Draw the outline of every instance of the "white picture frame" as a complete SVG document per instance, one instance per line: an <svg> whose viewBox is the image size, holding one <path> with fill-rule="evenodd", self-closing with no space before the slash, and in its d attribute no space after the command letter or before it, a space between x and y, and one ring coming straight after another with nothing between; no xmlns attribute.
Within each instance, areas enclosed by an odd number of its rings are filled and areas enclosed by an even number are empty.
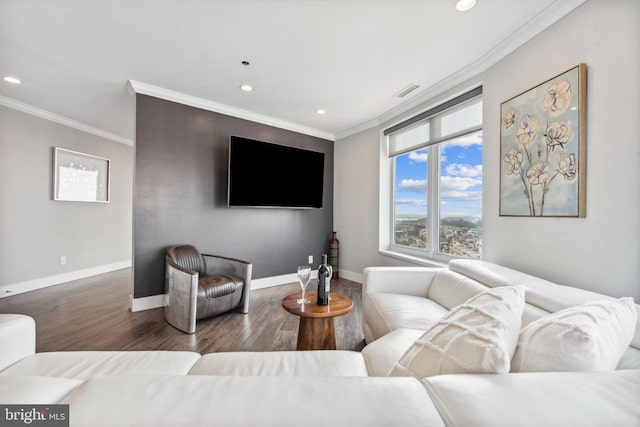
<svg viewBox="0 0 640 427"><path fill-rule="evenodd" d="M85 202L108 203L110 199L110 160L103 158L54 146L53 187L53 200L58 201L74 201Z"/></svg>

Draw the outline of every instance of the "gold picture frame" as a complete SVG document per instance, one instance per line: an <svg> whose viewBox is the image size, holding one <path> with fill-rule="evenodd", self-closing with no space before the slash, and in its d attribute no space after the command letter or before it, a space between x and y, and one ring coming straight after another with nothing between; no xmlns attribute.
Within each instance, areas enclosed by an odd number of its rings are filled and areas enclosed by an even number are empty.
<svg viewBox="0 0 640 427"><path fill-rule="evenodd" d="M582 63L528 90L501 103L500 144L501 167L500 174L500 216L565 217L584 218L586 214L586 64Z"/></svg>

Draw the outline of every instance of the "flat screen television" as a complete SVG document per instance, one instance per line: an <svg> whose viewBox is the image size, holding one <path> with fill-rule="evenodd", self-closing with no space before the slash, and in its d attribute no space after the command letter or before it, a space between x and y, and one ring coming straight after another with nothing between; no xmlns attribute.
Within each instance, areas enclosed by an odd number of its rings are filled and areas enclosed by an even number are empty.
<svg viewBox="0 0 640 427"><path fill-rule="evenodd" d="M307 150L230 135L228 175L228 206L233 207L311 208L322 208L324 172L324 153Z"/></svg>

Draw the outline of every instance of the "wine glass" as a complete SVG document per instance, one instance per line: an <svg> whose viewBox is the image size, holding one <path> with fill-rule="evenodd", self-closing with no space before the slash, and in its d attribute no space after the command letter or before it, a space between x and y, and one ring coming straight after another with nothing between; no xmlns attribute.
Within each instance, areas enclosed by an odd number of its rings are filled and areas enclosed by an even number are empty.
<svg viewBox="0 0 640 427"><path fill-rule="evenodd" d="M307 298L305 298L305 291L306 287L310 280L311 276L311 268L308 266L299 266L297 269L297 274L298 280L301 286L302 297L296 301L300 304L306 303L310 303L310 300Z"/></svg>

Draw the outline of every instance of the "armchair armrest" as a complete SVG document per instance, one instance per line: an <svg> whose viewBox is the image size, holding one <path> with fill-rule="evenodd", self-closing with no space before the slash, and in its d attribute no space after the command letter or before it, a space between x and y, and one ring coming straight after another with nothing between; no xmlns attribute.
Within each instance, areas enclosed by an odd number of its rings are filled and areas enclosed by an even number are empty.
<svg viewBox="0 0 640 427"><path fill-rule="evenodd" d="M181 266L176 263L168 256L166 256L166 262L167 266L172 268L173 269L190 276L197 276L200 274L196 271L187 269L187 268Z"/></svg>
<svg viewBox="0 0 640 427"><path fill-rule="evenodd" d="M0 372L25 357L35 353L36 341L36 334L35 321L29 316L18 314L0 314Z"/></svg>
<svg viewBox="0 0 640 427"><path fill-rule="evenodd" d="M446 269L439 267L369 267L364 269L363 274L363 296L369 293L386 292L426 297L433 279L437 273Z"/></svg>
<svg viewBox="0 0 640 427"><path fill-rule="evenodd" d="M207 254L202 254L204 261L206 274L230 274L238 276L244 280L244 287L241 301L238 310L244 313L248 313L251 286L252 270L252 263L237 259Z"/></svg>
<svg viewBox="0 0 640 427"><path fill-rule="evenodd" d="M164 314L167 321L177 328L188 333L195 333L196 314L198 286L198 280L199 276L198 272L189 270L178 265L168 256L166 257L165 288L164 303L165 309Z"/></svg>

